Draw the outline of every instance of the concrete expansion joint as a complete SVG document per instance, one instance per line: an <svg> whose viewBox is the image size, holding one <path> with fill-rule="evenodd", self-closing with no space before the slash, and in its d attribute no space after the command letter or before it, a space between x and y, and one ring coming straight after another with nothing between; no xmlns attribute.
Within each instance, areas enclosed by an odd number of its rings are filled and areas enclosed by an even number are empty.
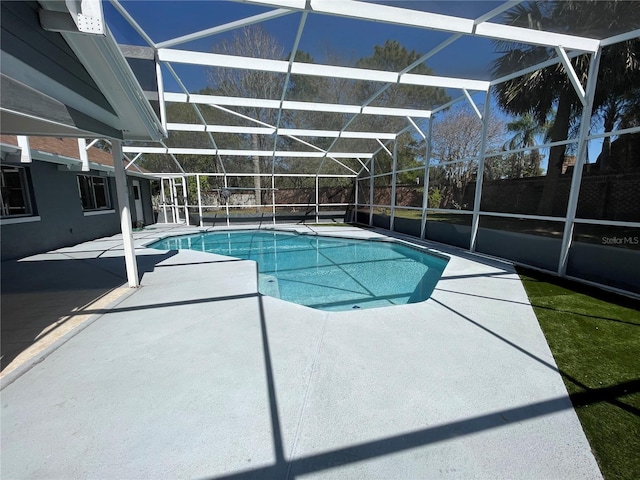
<svg viewBox="0 0 640 480"><path fill-rule="evenodd" d="M288 466L286 474L284 478L287 480L290 478L291 470L296 453L298 443L303 426L305 414L311 390L311 386L319 368L319 361L321 353L323 341L328 323L329 315L328 313L324 315L324 319L315 354L314 355L311 366L311 370L306 388L294 437L294 441L289 454L288 461Z"/></svg>

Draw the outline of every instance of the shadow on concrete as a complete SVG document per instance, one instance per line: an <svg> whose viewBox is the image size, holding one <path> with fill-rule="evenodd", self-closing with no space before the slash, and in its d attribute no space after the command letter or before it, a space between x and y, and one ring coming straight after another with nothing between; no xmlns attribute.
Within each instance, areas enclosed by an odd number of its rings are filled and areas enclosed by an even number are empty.
<svg viewBox="0 0 640 480"><path fill-rule="evenodd" d="M275 464L254 469L209 478L209 480L285 479L289 479L404 451L516 423L570 409L575 405L589 405L604 402L618 403L617 398L640 392L640 379L616 385L574 394L568 397L563 396L487 414L458 420L445 424L362 443L318 454L289 459L285 457L268 336L262 299L258 296L264 360L270 408ZM548 367L557 371L555 366L543 360L469 318L451 309L480 328L488 332L530 357Z"/></svg>
<svg viewBox="0 0 640 480"><path fill-rule="evenodd" d="M597 320L602 320L625 324L628 325L640 327L640 323L636 323L623 320L617 318L592 315L582 312L578 312L573 310L569 310L537 304L534 299L531 303L512 301L514 300L507 300L503 298L493 297L485 295L472 294L467 292L461 292L459 291L446 289L438 287L435 290L443 292L475 297L503 302L513 303L526 306L530 305L533 307L565 314ZM469 277L476 276L482 276L480 275L469 275Z"/></svg>
<svg viewBox="0 0 640 480"><path fill-rule="evenodd" d="M592 389L574 377L559 369L554 365L542 359L502 336L449 306L437 300L433 299L433 301L505 343L548 368L559 373L567 380L571 382L584 391L570 395L573 405L578 406L582 406L594 403L607 402L636 416L640 416L640 410L632 406L619 401L618 397L628 395L627 390L634 392L640 391L640 380L636 381L628 382L619 385L596 389Z"/></svg>
<svg viewBox="0 0 640 480"><path fill-rule="evenodd" d="M579 393L569 397L563 396L473 417L457 419L448 423L378 439L307 456L295 457L295 451L290 453L290 459L285 454L277 396L270 341L262 295L255 292L242 295L214 297L129 307L116 308L108 311L133 311L144 308L157 308L207 302L214 302L236 298L255 297L258 303L263 355L275 464L231 473L214 478L237 479L287 479L389 455L432 444L536 418L572 408L572 401L578 405L588 405L603 402L615 402L619 397L637 393L640 389L640 380L635 380L618 385ZM436 302L536 361L556 371L556 367L452 308ZM152 255L141 259L140 271L145 272L151 271L157 263L175 254L175 251L158 255ZM80 261L66 261L34 262L43 264L54 263L49 268L56 267L59 274L64 275L65 270L60 269L66 264L75 268ZM61 282L73 293L81 290L73 289L83 282L81 276L74 279L62 278ZM111 274L121 284L124 278ZM110 278L106 276L104 285L108 284ZM102 313L101 309L91 313ZM3 287L5 281L3 268ZM10 276L5 280L10 282ZM102 259L108 261L115 259Z"/></svg>
<svg viewBox="0 0 640 480"><path fill-rule="evenodd" d="M2 262L0 275L2 298L0 314L2 319L0 331L1 339L1 350L0 371L4 370L14 359L38 340L44 332L48 335L76 316L92 314L86 307L127 282L124 257L101 257L94 252L95 258L78 259L67 255L37 255L19 260L10 260ZM140 280L147 273L152 272L157 264L175 255L176 250L152 255L138 255L137 260Z"/></svg>

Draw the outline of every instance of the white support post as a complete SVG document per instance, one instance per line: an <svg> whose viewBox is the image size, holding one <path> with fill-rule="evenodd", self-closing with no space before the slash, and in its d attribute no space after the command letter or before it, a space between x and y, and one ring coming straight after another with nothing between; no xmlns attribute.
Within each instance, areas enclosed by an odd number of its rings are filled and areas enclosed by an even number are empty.
<svg viewBox="0 0 640 480"><path fill-rule="evenodd" d="M479 216L483 181L484 167L487 139L488 126L490 119L491 88L486 92L485 100L482 131L482 140L478 160L478 167L476 179L476 188L474 198L474 208L473 212L470 245L469 249L471 252L475 252L477 244L477 235L479 223Z"/></svg>
<svg viewBox="0 0 640 480"><path fill-rule="evenodd" d="M373 216L374 194L374 164L376 158L372 157L370 163L371 167L370 172L370 177L369 208L370 212L369 213L369 226L373 226Z"/></svg>
<svg viewBox="0 0 640 480"><path fill-rule="evenodd" d="M169 193L169 198L170 202L168 205L170 210L172 214L172 222L170 223L176 223L174 205L173 206L174 201L173 186L173 181L172 177L167 179L168 184L167 186Z"/></svg>
<svg viewBox="0 0 640 480"><path fill-rule="evenodd" d="M358 211L358 205L359 185L359 177L355 177L355 191L354 206L354 210L353 219L354 223L357 223Z"/></svg>
<svg viewBox="0 0 640 480"><path fill-rule="evenodd" d="M164 219L163 217L164 222L162 223L168 223L167 213L166 200L164 185L164 178L160 178L161 194L161 198L163 211Z"/></svg>
<svg viewBox="0 0 640 480"><path fill-rule="evenodd" d="M230 212L229 207L229 198L228 200L227 198L225 207L226 209L226 222L227 226L230 226L230 220L229 216ZM228 188L228 181L226 173L223 178L224 178L224 185L225 189Z"/></svg>
<svg viewBox="0 0 640 480"><path fill-rule="evenodd" d="M392 158L393 156L392 171L392 175L391 196L390 203L391 207L390 228L391 231L394 231L396 203L396 192L397 170L397 149L398 143L397 138L394 142L393 151Z"/></svg>
<svg viewBox="0 0 640 480"><path fill-rule="evenodd" d="M316 174L315 181L315 220L316 224L319 223L319 178Z"/></svg>
<svg viewBox="0 0 640 480"><path fill-rule="evenodd" d="M428 205L429 183L430 158L431 152L431 144L433 125L433 117L429 118L428 132L425 141L426 141L425 152L425 166L423 188L424 186L423 195L422 213L421 222L421 232L420 239L426 239L426 231L427 211Z"/></svg>
<svg viewBox="0 0 640 480"><path fill-rule="evenodd" d="M172 199L172 204L171 204L173 219L173 223L179 223L179 215L177 197L177 191L174 178L170 178L170 183Z"/></svg>
<svg viewBox="0 0 640 480"><path fill-rule="evenodd" d="M28 136L18 135L17 138L17 143L21 150L20 155L20 159L21 163L31 163L32 161L30 145Z"/></svg>
<svg viewBox="0 0 640 480"><path fill-rule="evenodd" d="M185 175L182 179L183 201L185 213L185 222L188 227L190 224L188 205L187 184L187 178Z"/></svg>
<svg viewBox="0 0 640 480"><path fill-rule="evenodd" d="M201 186L200 175L196 175L197 185L198 204L199 220L199 226L203 228L203 212L201 196Z"/></svg>
<svg viewBox="0 0 640 480"><path fill-rule="evenodd" d="M575 219L583 172L583 167L585 163L589 141L587 137L590 129L592 112L597 81L597 76L601 58L602 50L598 49L596 53L592 55L587 79L586 104L583 109L578 140L578 152L573 172L569 196L565 223L558 267L558 274L565 277L568 264L569 252L572 241Z"/></svg>
<svg viewBox="0 0 640 480"><path fill-rule="evenodd" d="M273 168L272 170L271 181L272 205L272 209L273 225L277 224L276 223L276 216L275 195L275 176L273 173Z"/></svg>
<svg viewBox="0 0 640 480"><path fill-rule="evenodd" d="M88 155L86 141L84 138L77 138L78 143L79 157L82 163L81 171L86 172L90 171L89 164Z"/></svg>
<svg viewBox="0 0 640 480"><path fill-rule="evenodd" d="M120 212L121 227L126 270L129 287L134 288L139 286L138 272L132 230L132 222L129 201L129 194L126 175L122 159L122 146L119 140L112 141L112 151L115 175L118 205Z"/></svg>
<svg viewBox="0 0 640 480"><path fill-rule="evenodd" d="M156 57L155 64L158 93L158 97L160 114L160 118L163 128L167 131L167 126L166 111L164 90L161 64Z"/></svg>

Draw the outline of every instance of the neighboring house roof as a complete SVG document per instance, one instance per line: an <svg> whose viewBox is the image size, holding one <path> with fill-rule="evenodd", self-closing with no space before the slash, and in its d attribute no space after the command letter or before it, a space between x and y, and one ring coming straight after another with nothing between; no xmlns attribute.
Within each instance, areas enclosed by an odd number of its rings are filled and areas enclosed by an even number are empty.
<svg viewBox="0 0 640 480"><path fill-rule="evenodd" d="M66 159L78 164L82 163L81 162L77 139L65 137L49 137L31 136L29 140L32 156L39 160L56 162L56 158L61 160ZM93 169L97 166L107 167L106 170L112 171L114 166L112 154L93 146L87 149L88 159ZM7 145L19 148L18 143L17 136L13 135L0 135L0 145ZM137 171L126 170L128 174L141 174L148 173L143 169L141 169L134 165ZM128 161L122 162L126 165Z"/></svg>

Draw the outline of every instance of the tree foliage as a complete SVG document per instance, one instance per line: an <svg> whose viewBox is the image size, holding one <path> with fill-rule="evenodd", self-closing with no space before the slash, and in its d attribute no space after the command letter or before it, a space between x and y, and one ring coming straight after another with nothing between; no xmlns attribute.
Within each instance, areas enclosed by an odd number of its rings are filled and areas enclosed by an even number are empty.
<svg viewBox="0 0 640 480"><path fill-rule="evenodd" d="M208 78L210 88L217 94L245 98L278 99L282 96L285 79L285 75L276 73L251 70L214 67L209 70ZM239 56L273 59L282 59L284 55L284 49L275 38L271 35L261 26L253 26L237 30L232 39L223 41L214 45L212 49L214 53ZM258 107L239 107L236 111L257 121L252 126L274 126L278 123L277 110ZM252 160L254 173L259 175L254 176L254 184L256 203L260 206L263 186L259 174L264 171L268 171L268 164L264 157L254 156ZM253 134L249 136L251 150L274 150L273 140L270 136Z"/></svg>
<svg viewBox="0 0 640 480"><path fill-rule="evenodd" d="M518 5L507 13L507 22L513 25L535 29L540 29L598 38L609 35L614 31L625 31L640 26L640 1L626 1L568 0L564 1L534 2ZM579 121L582 105L562 65L557 64L499 84L497 90L498 102L505 111L517 115L531 114L541 125L550 114L554 114L549 130L549 141L554 142L567 139L572 123ZM638 85L640 81L640 39L637 38L605 47L602 53L593 110L604 116L606 132L611 130L620 119L619 112L623 111L630 85ZM554 57L555 51L544 47L497 42L498 50L503 50L503 55L494 62L493 73L497 78ZM551 214L556 181L565 158L566 145L551 147L547 172L547 180L538 210L539 214ZM586 85L590 58L587 54L572 58L571 63L582 85Z"/></svg>
<svg viewBox="0 0 640 480"><path fill-rule="evenodd" d="M458 105L443 114L443 118L436 118L433 128L432 139L431 162L435 167L431 169L430 178L430 183L441 186L439 192L444 200L444 207L462 208L467 187L476 178L478 166L478 159L481 152L482 142L482 123L476 115L463 105ZM504 143L504 125L500 120L490 121L487 130L487 139L485 149L487 153L499 151Z"/></svg>
<svg viewBox="0 0 640 480"><path fill-rule="evenodd" d="M197 93L202 94L277 100L283 98L294 101L360 105L367 100L369 105L429 109L450 100L443 88L402 85L387 85L377 82L318 76L289 75L288 79L285 74L239 69L213 67L208 70L208 88ZM166 108L168 122L177 123L219 125L268 126L316 130L359 130L395 133L408 125L406 118L297 110L283 110L280 117L277 109L250 107L221 108L216 106L169 103ZM266 187L271 187L271 180L256 174L269 173L343 174L360 171L362 165L357 159L330 159L330 152L325 159L296 158L240 157L220 158L196 155L177 155L176 159L186 172L243 172L247 177L228 177L228 185L255 190L258 205ZM216 133L211 136L198 132L172 131L166 142L168 147L304 151L321 149L329 151L370 152L381 149L376 139L333 138L320 136L316 138L250 134L244 135ZM350 58L334 52L327 52L323 63L389 71L406 71L420 75L430 75L432 71L420 61L421 53L407 49L396 41L389 40L382 45L375 46L371 55L360 59ZM278 41L260 26L251 26L237 31L232 37L213 45L212 52L227 55L285 60L291 58ZM420 169L424 164L425 143L412 132L397 137L397 166L399 170ZM150 170L180 172L173 158L165 155L147 155L144 164ZM302 177L283 177L276 180L276 188L314 185ZM222 177L201 177L202 189L219 189L224 186ZM391 157L383 150L379 151L376 168L391 169ZM398 174L398 183L413 183L421 173L414 170ZM317 62L310 53L300 50L295 53L295 62L312 63ZM352 179L326 180L333 186L352 184ZM190 195L195 198L195 181L189 181ZM393 150L393 142L387 141L387 149Z"/></svg>
<svg viewBox="0 0 640 480"><path fill-rule="evenodd" d="M497 157L488 162L489 167L488 172L490 178L518 178L539 176L542 172L541 163L542 158L538 149L536 149L538 137L547 138L549 123L541 125L530 114L526 114L506 123L506 130L512 134L511 138L502 146L505 151L527 149L521 152L507 153L502 157Z"/></svg>

